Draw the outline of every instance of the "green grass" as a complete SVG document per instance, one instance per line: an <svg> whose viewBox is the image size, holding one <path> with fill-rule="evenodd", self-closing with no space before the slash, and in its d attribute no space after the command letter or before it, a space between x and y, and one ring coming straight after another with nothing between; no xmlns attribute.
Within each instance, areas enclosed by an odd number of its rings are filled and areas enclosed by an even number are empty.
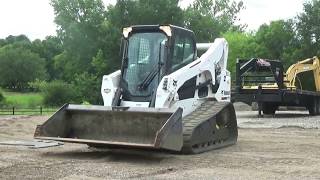
<svg viewBox="0 0 320 180"><path fill-rule="evenodd" d="M4 102L0 104L0 115L12 115L13 113L13 106L14 108L14 114L17 115L40 115L41 111L40 107L42 107L42 115L50 115L54 113L58 108L54 107L53 108L43 107L43 97L41 93L25 93L15 92L5 91L0 89L0 90L3 94L5 98Z"/></svg>
<svg viewBox="0 0 320 180"><path fill-rule="evenodd" d="M5 98L5 105L8 106L14 106L20 108L33 108L42 106L43 98L41 94L39 93L25 93L13 92L3 91L3 94Z"/></svg>

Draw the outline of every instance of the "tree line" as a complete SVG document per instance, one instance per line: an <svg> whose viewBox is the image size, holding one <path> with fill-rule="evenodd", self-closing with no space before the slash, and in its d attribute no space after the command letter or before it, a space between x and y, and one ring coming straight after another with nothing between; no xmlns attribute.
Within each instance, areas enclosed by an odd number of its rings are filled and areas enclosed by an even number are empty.
<svg viewBox="0 0 320 180"><path fill-rule="evenodd" d="M119 68L121 63L119 51L122 28L128 26L136 24L173 24L193 30L196 36L197 42L211 42L218 37L225 37L229 43L229 51L228 68L234 75L236 58L249 58L256 57L281 60L286 67L299 60L320 54L320 0L314 0L304 3L304 11L288 20L280 20L261 25L256 32L246 32L246 24L240 24L239 13L246 7L242 1L224 0L196 0L186 8L182 9L179 5L179 0L119 0L113 5L105 6L101 0L51 0L51 4L54 8L55 20L57 27L57 35L47 37L43 40L30 41L26 35L12 36L0 40L0 86L5 89L9 89L17 91L40 91L45 94L45 104L60 105L65 102L101 104L100 91L101 78L104 74L108 74Z"/></svg>

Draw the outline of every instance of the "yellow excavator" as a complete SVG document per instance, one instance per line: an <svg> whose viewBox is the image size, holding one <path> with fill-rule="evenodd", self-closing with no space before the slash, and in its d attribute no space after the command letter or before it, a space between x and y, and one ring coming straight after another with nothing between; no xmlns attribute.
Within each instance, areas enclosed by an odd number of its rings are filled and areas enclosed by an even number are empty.
<svg viewBox="0 0 320 180"><path fill-rule="evenodd" d="M275 112L279 106L302 106L308 109L310 115L320 115L320 63L318 57L313 57L296 63L290 66L285 73L282 63L276 60L270 60L254 58L249 60L237 60L236 69L236 88L234 101L239 101L250 105L254 102L257 102L259 106L259 115L263 110L263 114L275 114ZM307 90L302 84L298 76L309 71L313 72L315 90Z"/></svg>
<svg viewBox="0 0 320 180"><path fill-rule="evenodd" d="M317 92L320 92L320 62L318 58L318 57L315 56L315 57L307 59L302 61L298 61L298 62L290 66L286 72L285 77L286 87L296 89L297 87L296 83L300 83L299 84L300 89L304 89L303 88L300 81L298 77L299 74L302 73L306 72L311 71L313 72L314 82L316 89Z"/></svg>

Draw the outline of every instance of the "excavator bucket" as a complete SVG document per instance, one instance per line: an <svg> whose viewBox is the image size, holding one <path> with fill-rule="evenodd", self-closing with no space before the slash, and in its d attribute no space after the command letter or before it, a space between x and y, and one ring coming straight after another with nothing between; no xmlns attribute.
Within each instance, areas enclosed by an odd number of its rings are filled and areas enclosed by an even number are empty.
<svg viewBox="0 0 320 180"><path fill-rule="evenodd" d="M174 110L170 109L144 108L120 107L112 107L88 105L78 105L66 104L52 116L43 124L38 126L34 135L36 139L53 140L74 143L83 143L95 147L128 147L139 148L162 149L177 151L181 150L183 143L182 112L182 109L180 108Z"/></svg>

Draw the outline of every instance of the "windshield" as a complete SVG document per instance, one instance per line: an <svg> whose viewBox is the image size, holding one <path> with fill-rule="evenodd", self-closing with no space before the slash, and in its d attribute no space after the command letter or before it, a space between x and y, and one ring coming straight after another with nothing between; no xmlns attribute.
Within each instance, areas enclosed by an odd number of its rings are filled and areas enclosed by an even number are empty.
<svg viewBox="0 0 320 180"><path fill-rule="evenodd" d="M159 66L159 60L163 63L165 44L168 38L162 33L158 32L156 33L136 33L129 37L128 52L127 56L128 58L127 66L124 70L124 74L123 78L127 83L128 86L127 89L132 96L150 96L153 90L153 89L157 88L158 82L159 73L158 72L149 85L144 89L139 88L139 84L141 84L153 70Z"/></svg>

